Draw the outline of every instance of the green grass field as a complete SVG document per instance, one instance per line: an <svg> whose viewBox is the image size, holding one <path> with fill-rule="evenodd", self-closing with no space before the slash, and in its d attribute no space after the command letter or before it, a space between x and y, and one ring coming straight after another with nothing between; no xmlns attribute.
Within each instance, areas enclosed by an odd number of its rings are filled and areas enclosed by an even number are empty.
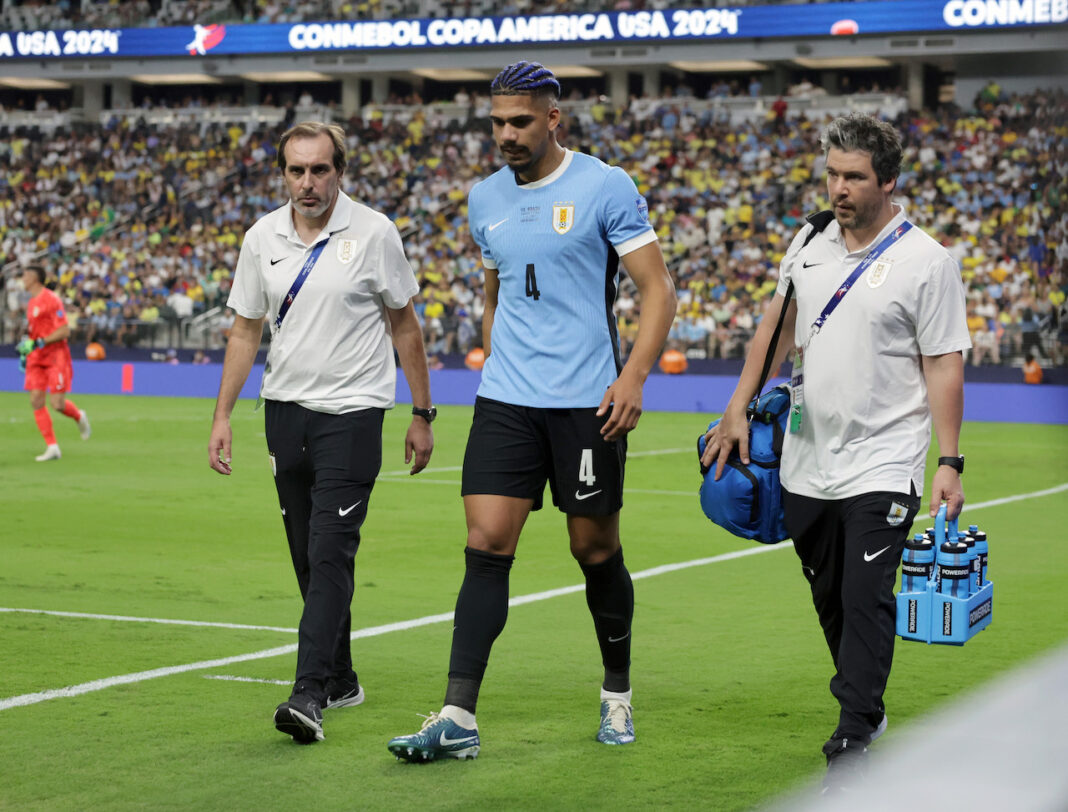
<svg viewBox="0 0 1068 812"><path fill-rule="evenodd" d="M0 611L0 809L491 809L654 808L749 809L823 773L820 747L837 722L836 706L826 687L832 669L795 555L788 547L765 548L735 539L707 522L698 507L694 439L705 424L699 415L649 413L631 438L623 527L625 556L631 572L756 548L762 552L637 579L633 679L637 743L620 749L596 744L600 658L582 591L514 606L491 660L479 707L483 754L475 761L411 765L395 761L384 747L389 737L419 729L421 714L440 708L452 626L447 620L369 634L353 642L354 659L368 698L361 707L326 711L326 742L303 748L273 729L270 714L287 697L295 659L295 632L300 610L263 441L262 417L241 401L235 416L234 476L226 479L208 470L206 451L212 404L206 400L75 395L92 419L94 437L83 444L70 420L55 419L64 459L44 465L32 460L43 449L25 394L0 393L4 453L0 458L3 503L0 607L121 616L126 620ZM887 695L890 742L913 720L1068 639L1064 586L1068 571L1064 526L1068 491L964 511L990 534L990 575L997 589L993 625L962 648L900 643ZM435 426L437 445L430 469L414 479L403 474L404 409L387 417L384 472L375 489L357 561L353 630L449 614L462 576L464 532L458 473L471 409L447 406ZM969 461L964 485L970 506L1068 483L1068 427L968 423L961 442ZM582 583L568 552L562 516L550 507L530 517L510 581L513 598ZM108 687L16 705L12 699L99 681ZM272 630L150 623L151 618L280 628Z"/></svg>

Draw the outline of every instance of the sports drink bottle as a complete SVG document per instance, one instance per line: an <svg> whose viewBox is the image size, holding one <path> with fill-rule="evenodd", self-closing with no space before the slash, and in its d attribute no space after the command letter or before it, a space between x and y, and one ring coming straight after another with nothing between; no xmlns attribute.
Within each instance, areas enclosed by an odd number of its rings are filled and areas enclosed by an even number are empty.
<svg viewBox="0 0 1068 812"><path fill-rule="evenodd" d="M968 546L961 541L947 540L940 547L936 557L938 589L940 593L958 598L967 598L969 594L969 583L972 573L968 555Z"/></svg>
<svg viewBox="0 0 1068 812"><path fill-rule="evenodd" d="M966 545L968 549L967 557L970 574L968 581L968 594L974 594L979 590L978 580L981 576L979 574L979 563L975 539L969 534L961 534L958 540Z"/></svg>
<svg viewBox="0 0 1068 812"><path fill-rule="evenodd" d="M916 534L913 539L906 543L902 565L902 592L923 592L926 588L927 582L933 574L935 555L934 544L922 534Z"/></svg>
<svg viewBox="0 0 1068 812"><path fill-rule="evenodd" d="M981 587L987 583L988 547L987 535L984 531L980 531L977 525L969 525L969 534L975 538L976 543L975 547L979 562L979 586Z"/></svg>

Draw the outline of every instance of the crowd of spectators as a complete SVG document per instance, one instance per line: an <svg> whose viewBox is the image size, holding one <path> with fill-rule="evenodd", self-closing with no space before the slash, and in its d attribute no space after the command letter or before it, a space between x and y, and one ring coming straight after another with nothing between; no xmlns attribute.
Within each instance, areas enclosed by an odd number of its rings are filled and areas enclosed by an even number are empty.
<svg viewBox="0 0 1068 812"><path fill-rule="evenodd" d="M200 314L218 314L206 326L209 345L224 340L231 315L223 309L244 230L264 212L284 202L275 162L278 130L260 127L182 124L166 131L118 119L107 125L79 125L50 134L0 132L0 263L44 253L74 322L74 341L168 346L182 341L182 329ZM669 342L690 357L741 358L776 282L778 263L805 214L827 207L818 139L821 122L791 116L781 128L773 117L740 123L675 97L636 100L621 110L598 98L567 117L561 142L625 168L649 202L650 215L679 290L679 310ZM1058 91L1006 97L994 86L977 99L974 109L904 114L897 122L907 139L906 161L897 190L912 219L945 245L961 264L968 293L969 321L975 345L971 363L1006 364L1031 351L1046 363L1063 363L1068 235L1066 97ZM463 123L438 121L430 107L415 107L409 116L346 121L351 159L344 190L389 215L399 228L422 287L416 301L430 355L462 354L479 344L483 297L478 251L467 231L465 201L471 185L500 166L487 121L479 116ZM616 305L624 352L635 334L641 304L632 285L624 280ZM4 305L12 312L20 303L11 290ZM18 324L18 313L8 312L4 325ZM471 110L484 109L484 99L474 99Z"/></svg>

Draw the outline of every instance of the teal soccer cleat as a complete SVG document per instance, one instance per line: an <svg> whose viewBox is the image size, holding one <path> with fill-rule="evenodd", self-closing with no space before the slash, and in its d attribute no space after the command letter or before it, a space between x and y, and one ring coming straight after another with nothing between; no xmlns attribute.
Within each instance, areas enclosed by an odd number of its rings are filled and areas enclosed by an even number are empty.
<svg viewBox="0 0 1068 812"><path fill-rule="evenodd" d="M416 763L424 763L443 758L465 759L477 757L480 749L480 742L477 726L473 729L463 728L451 719L433 712L426 720L418 733L394 738L389 741L387 747L397 758Z"/></svg>
<svg viewBox="0 0 1068 812"><path fill-rule="evenodd" d="M608 698L601 700L601 717L600 726L597 736L599 742L610 745L620 745L632 743L635 739L631 705L627 702L620 699Z"/></svg>

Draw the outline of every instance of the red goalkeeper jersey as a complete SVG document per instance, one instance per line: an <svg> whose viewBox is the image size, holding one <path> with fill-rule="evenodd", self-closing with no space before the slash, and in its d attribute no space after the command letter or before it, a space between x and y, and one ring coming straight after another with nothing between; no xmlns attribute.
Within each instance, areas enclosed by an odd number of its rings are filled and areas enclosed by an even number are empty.
<svg viewBox="0 0 1068 812"><path fill-rule="evenodd" d="M62 301L53 291L46 288L28 302L27 309L29 334L32 339L43 338L49 335L58 328L68 323ZM34 352L32 362L36 364L49 364L64 356L69 357L69 343L65 340L45 345Z"/></svg>

